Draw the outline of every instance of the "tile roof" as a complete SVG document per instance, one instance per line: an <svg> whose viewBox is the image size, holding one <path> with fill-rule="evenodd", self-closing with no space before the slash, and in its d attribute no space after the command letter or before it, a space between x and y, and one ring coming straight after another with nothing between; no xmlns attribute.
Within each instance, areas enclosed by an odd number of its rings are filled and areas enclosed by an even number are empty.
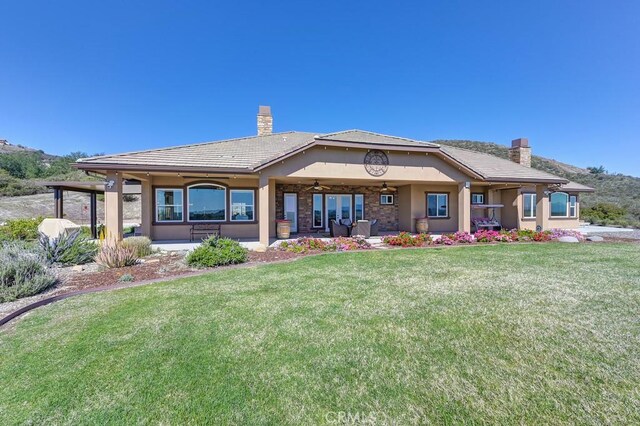
<svg viewBox="0 0 640 426"><path fill-rule="evenodd" d="M371 132L354 129L334 133L324 134L318 137L317 140L326 140L346 142L387 145L412 146L419 146L438 147L439 145L430 142L420 141L400 137L392 136Z"/></svg>
<svg viewBox="0 0 640 426"><path fill-rule="evenodd" d="M359 130L348 130L340 132L319 135L314 133L292 131L263 136L255 136L133 152L93 157L78 160L79 166L83 168L106 166L145 167L156 166L182 168L188 169L197 168L207 169L236 170L251 172L257 168L297 150L313 144L321 144L325 142L340 142L372 145L424 147L432 150L436 148L455 161L471 170L484 179L490 181L509 182L544 182L569 184L568 180L491 155L449 146ZM586 186L583 190L591 189Z"/></svg>
<svg viewBox="0 0 640 426"><path fill-rule="evenodd" d="M539 182L566 183L569 180L532 168L523 166L514 162L491 155L470 150L442 145L440 150L458 162L464 165L478 174L486 180L493 181L501 181L505 182L510 181Z"/></svg>
<svg viewBox="0 0 640 426"><path fill-rule="evenodd" d="M576 182L570 181L568 183L564 184L560 187L562 190L578 192L595 192L595 189L585 185Z"/></svg>
<svg viewBox="0 0 640 426"><path fill-rule="evenodd" d="M272 159L313 142L315 134L302 132L286 132L263 136L256 136L209 142L141 151L79 159L79 163L118 165L146 166L155 165L183 167L223 168L242 169L250 170Z"/></svg>

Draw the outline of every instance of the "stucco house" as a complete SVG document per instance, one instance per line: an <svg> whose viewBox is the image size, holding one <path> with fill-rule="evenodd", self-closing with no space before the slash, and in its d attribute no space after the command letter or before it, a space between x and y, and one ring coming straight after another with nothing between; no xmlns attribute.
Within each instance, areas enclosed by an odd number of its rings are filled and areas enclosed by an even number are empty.
<svg viewBox="0 0 640 426"><path fill-rule="evenodd" d="M320 233L327 230L332 219L377 219L381 231L415 231L415 218L427 217L432 232L471 231L473 215L487 215L478 205L504 205L494 212L504 228L577 228L581 193L592 189L531 167L531 149L526 138L512 141L509 160L458 148L359 130L349 130L326 134L293 131L274 133L270 107L260 107L257 119L257 136L79 159L77 168L105 176L105 224L109 235L122 236L122 206L123 180L141 181L141 233L155 240L187 240L194 224L219 223L222 235L235 238L254 239L267 246L276 234L276 219L287 218L292 220L292 231L299 234Z"/></svg>

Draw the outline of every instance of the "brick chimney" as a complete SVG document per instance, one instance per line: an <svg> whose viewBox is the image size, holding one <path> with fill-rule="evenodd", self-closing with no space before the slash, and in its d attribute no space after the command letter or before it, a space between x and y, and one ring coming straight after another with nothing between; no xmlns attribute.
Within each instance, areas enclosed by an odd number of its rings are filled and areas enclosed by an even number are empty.
<svg viewBox="0 0 640 426"><path fill-rule="evenodd" d="M259 106L259 111L257 117L257 124L258 136L262 136L271 135L273 130L273 118L271 112L270 106Z"/></svg>
<svg viewBox="0 0 640 426"><path fill-rule="evenodd" d="M531 167L531 148L527 138L519 138L512 141L512 145L509 151L509 159L514 162L527 167Z"/></svg>

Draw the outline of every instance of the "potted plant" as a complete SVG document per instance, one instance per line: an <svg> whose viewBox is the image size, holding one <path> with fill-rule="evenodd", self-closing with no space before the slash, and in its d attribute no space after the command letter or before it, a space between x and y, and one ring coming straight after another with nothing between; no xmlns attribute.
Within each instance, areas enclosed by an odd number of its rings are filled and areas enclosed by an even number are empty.
<svg viewBox="0 0 640 426"><path fill-rule="evenodd" d="M429 229L428 218L426 217L419 217L415 219L416 223L416 232L419 233L427 233Z"/></svg>
<svg viewBox="0 0 640 426"><path fill-rule="evenodd" d="M287 219L278 219L280 220L276 220L276 224L277 238L280 239L288 239L290 236L291 225L291 221Z"/></svg>

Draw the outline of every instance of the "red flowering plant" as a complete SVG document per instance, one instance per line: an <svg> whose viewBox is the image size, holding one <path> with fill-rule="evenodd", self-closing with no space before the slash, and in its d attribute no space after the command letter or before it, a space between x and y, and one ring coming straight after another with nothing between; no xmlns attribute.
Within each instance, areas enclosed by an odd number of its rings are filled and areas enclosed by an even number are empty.
<svg viewBox="0 0 640 426"><path fill-rule="evenodd" d="M388 245L394 246L409 247L419 247L424 246L430 244L432 240L429 234L425 233L414 235L410 233L406 232L401 232L397 235L393 236L387 236L383 238L383 242Z"/></svg>

